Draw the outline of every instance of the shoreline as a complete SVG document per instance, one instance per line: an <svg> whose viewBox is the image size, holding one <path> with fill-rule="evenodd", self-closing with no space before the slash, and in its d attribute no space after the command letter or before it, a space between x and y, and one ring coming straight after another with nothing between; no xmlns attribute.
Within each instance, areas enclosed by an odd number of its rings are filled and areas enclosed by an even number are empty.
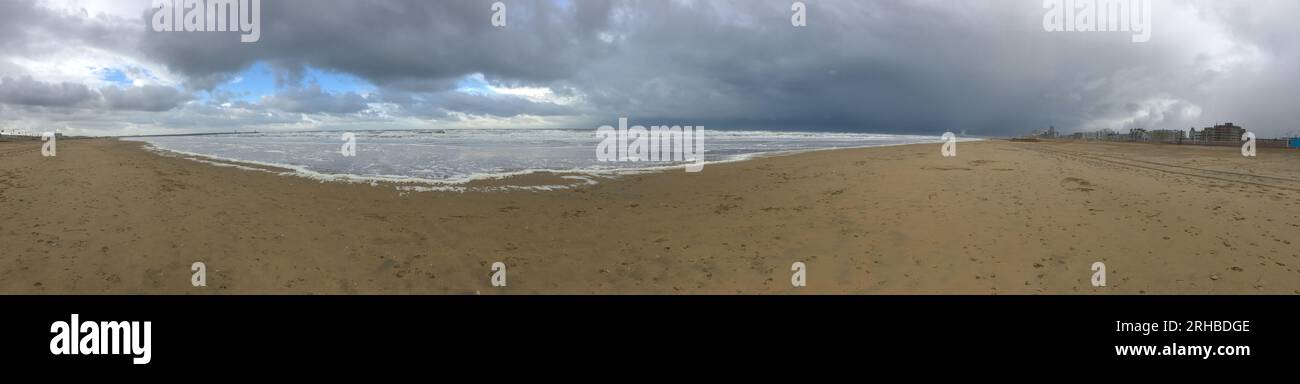
<svg viewBox="0 0 1300 384"><path fill-rule="evenodd" d="M822 150L709 165L701 173L661 172L628 175L566 190L404 193L389 187L319 181L207 164L149 152L138 142L101 139L61 142L57 158L40 158L39 142L0 143L0 240L10 249L0 256L0 294L132 293L137 294L578 294L804 294L1300 294L1300 254L1289 235L1300 228L1300 195L1292 181L1300 152L1260 148L1257 159L1241 159L1235 148L1156 146L1128 143L1016 143L994 140L961 143L958 158L939 157L938 143ZM190 264L198 260L207 264L208 287L190 286ZM1108 286L1091 287L1089 266L1098 260L1107 264ZM509 285L493 288L489 280L495 261L508 265ZM808 265L808 287L790 287L792 262Z"/></svg>
<svg viewBox="0 0 1300 384"><path fill-rule="evenodd" d="M409 176L381 175L368 176L364 175L327 173L311 170L301 166L244 160L163 148L147 141L125 140L121 138L104 138L131 143L139 143L144 150L154 152L162 156L180 157L213 166L232 167L244 170L276 173L283 176L299 177L318 181L357 184L380 184L396 186L401 190L417 192L496 192L504 190L541 191L568 189L580 185L593 185L597 183L594 179L611 179L633 175L677 171L683 170L688 164L679 164L633 168L616 168L604 170L581 170L529 169L514 171L478 174L456 179L429 179ZM795 155L814 152L912 145L929 145L943 143L939 141L934 143L905 143L826 148L797 149L736 155L732 158L705 162L704 166L717 165L748 161L755 159ZM548 179L580 180L569 184L551 185L536 185L536 179ZM969 138L958 142L977 142L991 139L985 138ZM517 186L509 181L535 179ZM465 187L474 184L487 184L491 187Z"/></svg>

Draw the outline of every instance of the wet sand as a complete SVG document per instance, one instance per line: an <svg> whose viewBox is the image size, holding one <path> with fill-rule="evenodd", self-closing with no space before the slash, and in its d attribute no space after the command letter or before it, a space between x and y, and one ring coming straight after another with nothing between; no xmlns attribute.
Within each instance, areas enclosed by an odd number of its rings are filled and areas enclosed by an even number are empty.
<svg viewBox="0 0 1300 384"><path fill-rule="evenodd" d="M0 142L0 293L326 294L733 293L937 294L1300 294L1300 150L1260 149L1259 158L1242 159L1237 148L1113 143L1014 143L1001 140L959 144L958 157L941 158L938 144L824 151L707 166L700 174L677 171L629 176L558 191L456 192L403 192L390 185L330 183L162 156L142 149L140 143L105 140L60 140L57 157L40 157L40 142ZM198 260L207 264L207 287L192 287L190 265ZM1092 287L1090 266L1100 260L1107 266L1107 287ZM791 287L791 263L807 263L807 287ZM491 286L492 263L507 265L507 287Z"/></svg>

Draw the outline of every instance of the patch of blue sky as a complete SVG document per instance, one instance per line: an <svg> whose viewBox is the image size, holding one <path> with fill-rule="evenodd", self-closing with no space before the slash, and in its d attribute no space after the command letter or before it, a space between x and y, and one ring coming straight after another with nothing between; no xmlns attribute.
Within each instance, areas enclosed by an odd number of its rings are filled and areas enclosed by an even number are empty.
<svg viewBox="0 0 1300 384"><path fill-rule="evenodd" d="M262 97L274 95L280 88L276 82L276 74L271 67L262 62L258 62L238 73L225 83L217 87L216 91L228 93L232 99L252 103L259 101ZM316 68L308 67L303 76L303 85L318 85L322 91L334 94L352 92L363 94L373 92L375 88L370 82L355 76L341 72L321 70Z"/></svg>
<svg viewBox="0 0 1300 384"><path fill-rule="evenodd" d="M486 81L484 75L480 73L474 73L476 74L467 75L457 82L457 91L465 93L489 95L496 93L491 88L490 84Z"/></svg>
<svg viewBox="0 0 1300 384"><path fill-rule="evenodd" d="M331 93L343 93L352 92L363 95L375 91L374 85L365 80L350 74L332 71L326 71L309 67L306 72L304 82L310 84L318 84L322 90Z"/></svg>
<svg viewBox="0 0 1300 384"><path fill-rule="evenodd" d="M133 66L127 66L125 67L92 67L88 68L101 80L118 87L126 87L133 86L138 83L149 84L158 84L159 78L153 73L147 69Z"/></svg>
<svg viewBox="0 0 1300 384"><path fill-rule="evenodd" d="M100 79L118 86L131 86L134 82L124 71L114 68L98 68L93 71L98 75Z"/></svg>
<svg viewBox="0 0 1300 384"><path fill-rule="evenodd" d="M274 73L265 64L258 62L237 74L225 83L216 88L216 92L228 93L233 100L238 100L252 103L258 101L262 96L273 94L276 89Z"/></svg>

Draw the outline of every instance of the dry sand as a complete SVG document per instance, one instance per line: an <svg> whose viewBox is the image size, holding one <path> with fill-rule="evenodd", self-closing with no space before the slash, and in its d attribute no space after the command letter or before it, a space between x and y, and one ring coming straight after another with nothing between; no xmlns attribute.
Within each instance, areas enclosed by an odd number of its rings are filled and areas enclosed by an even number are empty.
<svg viewBox="0 0 1300 384"><path fill-rule="evenodd" d="M1259 158L1243 159L1236 148L1124 144L961 142L957 158L940 157L938 144L826 151L707 166L702 173L669 172L631 176L574 189L548 192L402 193L387 185L340 184L204 164L141 150L140 144L110 140L62 140L55 158L40 157L39 142L0 143L0 293L620 293L1103 294L1300 293L1300 151L1261 149ZM207 263L208 287L190 286L190 265L197 260ZM497 260L507 263L508 287L490 286L490 265ZM808 287L791 288L791 264L800 260L808 265ZM1090 264L1105 261L1108 287L1092 288Z"/></svg>

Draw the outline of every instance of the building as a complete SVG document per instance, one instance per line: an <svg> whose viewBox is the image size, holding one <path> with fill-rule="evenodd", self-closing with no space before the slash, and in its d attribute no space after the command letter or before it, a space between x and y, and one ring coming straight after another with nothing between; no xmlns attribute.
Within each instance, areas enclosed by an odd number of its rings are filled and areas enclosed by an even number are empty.
<svg viewBox="0 0 1300 384"><path fill-rule="evenodd" d="M1241 141L1241 137L1246 131L1243 127L1237 126L1230 122L1205 128L1198 133L1194 128L1190 131L1191 136L1190 139L1194 141L1207 142L1222 142L1226 141L1237 142Z"/></svg>
<svg viewBox="0 0 1300 384"><path fill-rule="evenodd" d="M1180 130L1174 130L1161 129L1148 132L1148 134L1150 141L1159 142L1176 143L1181 142L1184 138L1184 132Z"/></svg>
<svg viewBox="0 0 1300 384"><path fill-rule="evenodd" d="M1048 139L1055 139L1061 137L1059 132L1053 126L1049 126L1048 130L1041 130L1037 129L1032 132L1031 136Z"/></svg>
<svg viewBox="0 0 1300 384"><path fill-rule="evenodd" d="M1147 130L1142 128L1134 128L1130 130L1129 137L1129 141L1147 141L1150 137Z"/></svg>

